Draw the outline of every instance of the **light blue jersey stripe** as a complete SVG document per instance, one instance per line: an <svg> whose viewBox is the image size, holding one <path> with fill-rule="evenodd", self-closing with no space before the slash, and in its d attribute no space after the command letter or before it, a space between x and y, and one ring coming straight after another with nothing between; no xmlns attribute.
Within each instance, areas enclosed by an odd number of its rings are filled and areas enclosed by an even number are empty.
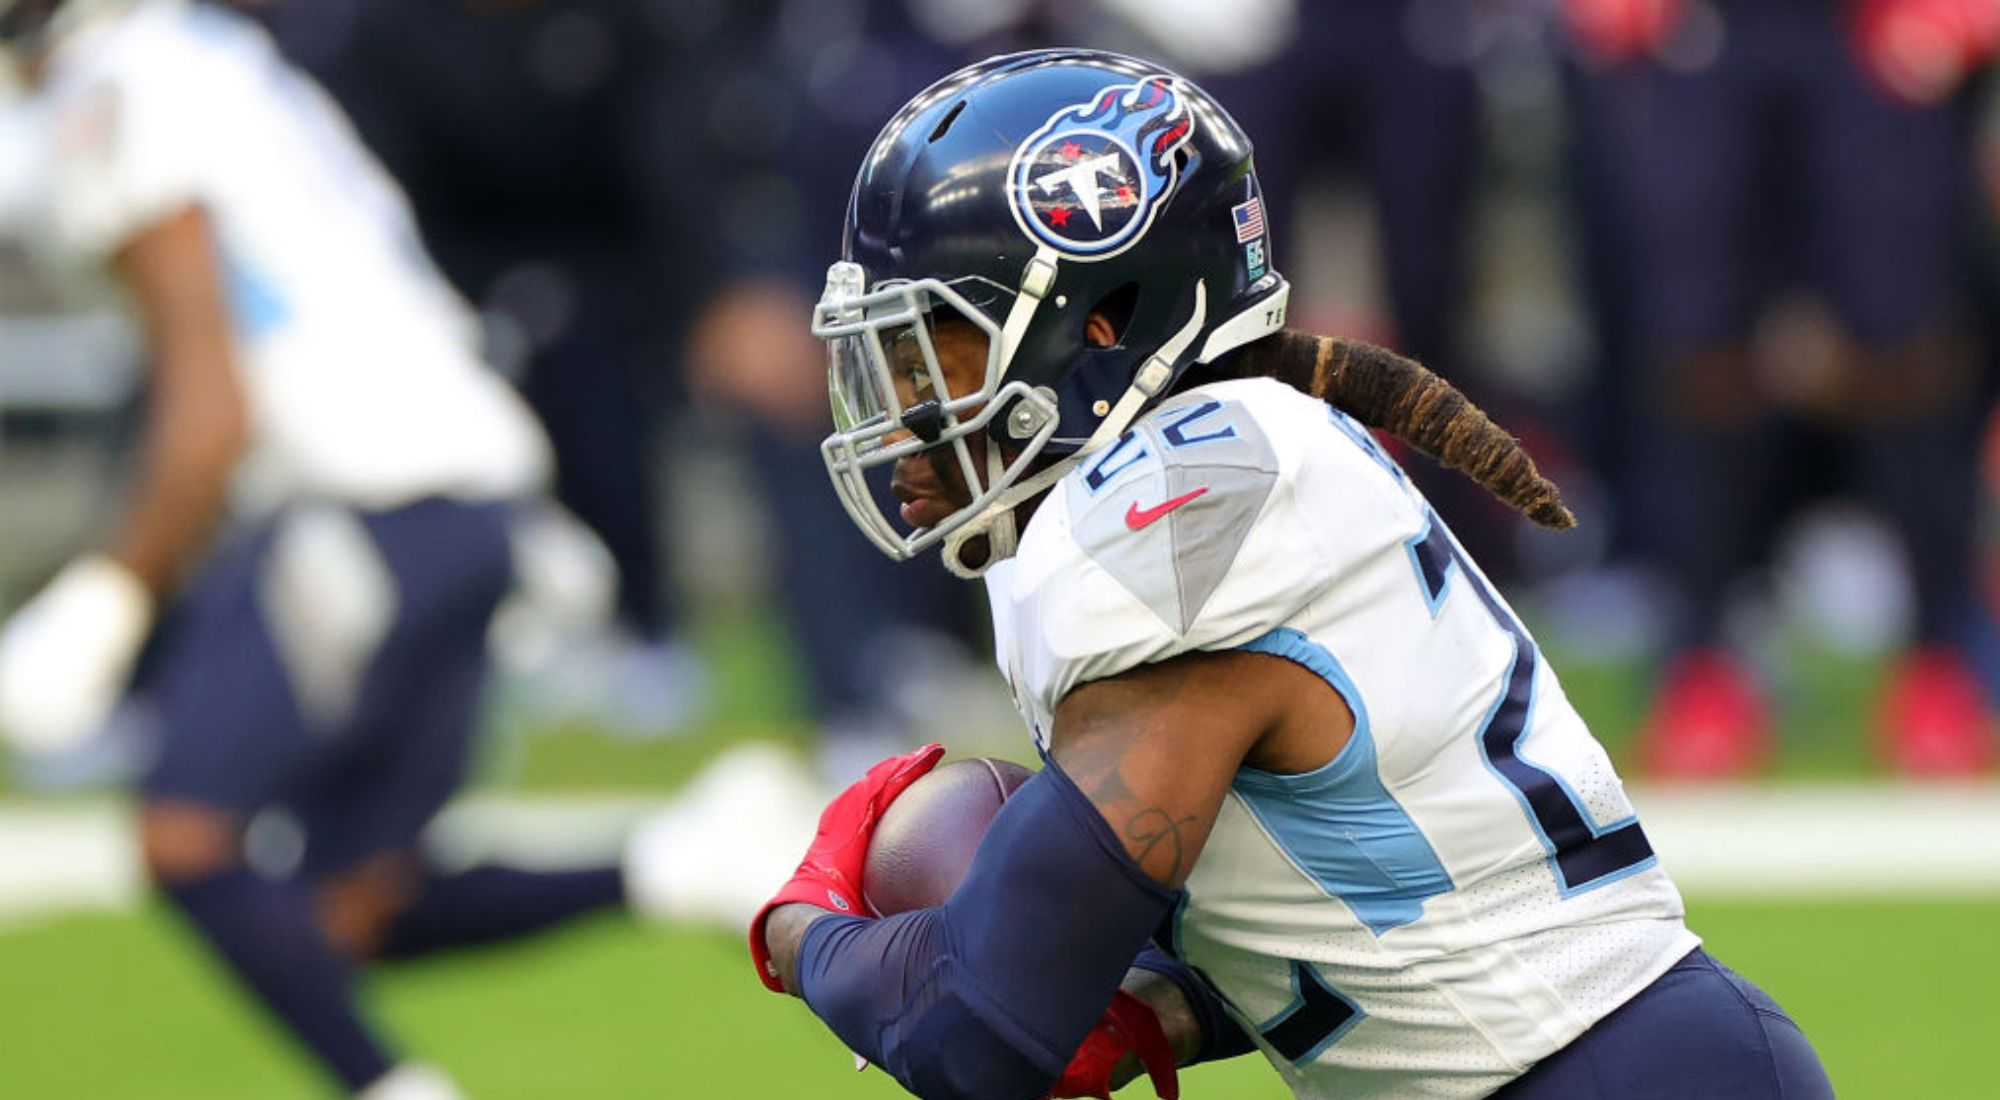
<svg viewBox="0 0 2000 1100"><path fill-rule="evenodd" d="M1454 889L1450 877L1427 839L1381 781L1366 709L1355 685L1330 652L1295 629L1278 628L1240 648L1290 659L1324 679L1347 700L1356 724L1347 746L1330 762L1311 772L1288 776L1241 768L1232 786L1269 835L1302 871L1342 902L1378 936L1421 918L1424 901Z"/></svg>

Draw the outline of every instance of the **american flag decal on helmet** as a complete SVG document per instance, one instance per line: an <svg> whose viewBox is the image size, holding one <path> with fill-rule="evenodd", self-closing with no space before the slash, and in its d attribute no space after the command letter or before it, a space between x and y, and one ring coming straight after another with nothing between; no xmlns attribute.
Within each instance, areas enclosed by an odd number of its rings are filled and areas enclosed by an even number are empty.
<svg viewBox="0 0 2000 1100"><path fill-rule="evenodd" d="M1232 207L1237 239L1239 243L1248 243L1264 235L1265 225L1260 200L1254 197L1243 203Z"/></svg>

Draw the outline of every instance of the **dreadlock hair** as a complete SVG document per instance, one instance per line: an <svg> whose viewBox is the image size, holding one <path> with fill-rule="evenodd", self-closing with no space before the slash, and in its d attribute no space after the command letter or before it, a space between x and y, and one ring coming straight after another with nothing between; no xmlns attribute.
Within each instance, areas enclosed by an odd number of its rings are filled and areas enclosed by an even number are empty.
<svg viewBox="0 0 2000 1100"><path fill-rule="evenodd" d="M1416 361L1366 342L1286 330L1253 342L1212 367L1220 378L1267 377L1282 381L1349 414L1370 427L1385 430L1444 465L1467 476L1537 524L1556 530L1573 528L1577 522L1554 483L1541 474L1524 448L1457 388Z"/></svg>

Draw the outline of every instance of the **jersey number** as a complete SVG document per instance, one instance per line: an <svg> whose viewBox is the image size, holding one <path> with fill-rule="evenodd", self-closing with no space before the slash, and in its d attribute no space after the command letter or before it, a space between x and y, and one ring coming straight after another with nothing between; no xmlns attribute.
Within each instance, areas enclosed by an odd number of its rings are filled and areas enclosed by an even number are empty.
<svg viewBox="0 0 2000 1100"><path fill-rule="evenodd" d="M1601 886L1650 864L1655 855L1635 816L1600 827L1574 793L1558 777L1520 756L1520 743L1526 734L1541 657L1530 636L1469 563L1440 520L1433 514L1427 517L1426 530L1410 544L1413 563L1433 615L1439 611L1454 572L1463 576L1499 626L1513 638L1515 651L1503 693L1479 733L1481 750L1488 764L1513 790L1550 856L1550 862L1565 898Z"/></svg>
<svg viewBox="0 0 2000 1100"><path fill-rule="evenodd" d="M1310 1062L1365 1016L1359 1007L1328 985L1311 965L1297 960L1289 960L1294 998L1290 1005L1258 1029L1260 1035L1276 1053L1295 1066Z"/></svg>
<svg viewBox="0 0 2000 1100"><path fill-rule="evenodd" d="M1179 410L1175 416L1162 422L1160 436L1168 450L1181 450L1237 438L1239 434L1233 420L1212 423L1209 419L1225 408L1221 401L1210 400L1184 410ZM1090 493L1095 494L1113 479L1150 456L1141 431L1134 429L1124 434L1105 451L1085 473L1084 482Z"/></svg>

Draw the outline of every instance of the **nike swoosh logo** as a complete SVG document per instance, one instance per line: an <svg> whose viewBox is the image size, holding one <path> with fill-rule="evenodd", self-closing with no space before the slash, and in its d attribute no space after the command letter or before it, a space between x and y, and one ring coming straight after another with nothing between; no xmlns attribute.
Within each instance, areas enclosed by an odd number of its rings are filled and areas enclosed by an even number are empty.
<svg viewBox="0 0 2000 1100"><path fill-rule="evenodd" d="M1150 508L1141 509L1136 501L1130 505L1125 516L1125 522L1129 530L1137 531L1155 522L1175 510L1208 492L1208 487L1203 486L1177 497L1170 499Z"/></svg>

